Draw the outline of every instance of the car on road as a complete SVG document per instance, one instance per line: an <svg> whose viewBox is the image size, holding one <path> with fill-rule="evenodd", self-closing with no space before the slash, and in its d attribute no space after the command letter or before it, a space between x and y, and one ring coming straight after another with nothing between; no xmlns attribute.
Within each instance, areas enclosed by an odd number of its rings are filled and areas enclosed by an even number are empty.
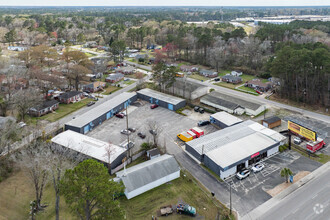
<svg viewBox="0 0 330 220"><path fill-rule="evenodd" d="M142 139L143 139L147 136L143 133L139 132L137 135Z"/></svg>
<svg viewBox="0 0 330 220"><path fill-rule="evenodd" d="M119 118L124 118L125 115L122 113L117 113L115 116Z"/></svg>
<svg viewBox="0 0 330 220"><path fill-rule="evenodd" d="M205 111L203 108L199 108L199 113L203 114Z"/></svg>
<svg viewBox="0 0 330 220"><path fill-rule="evenodd" d="M134 132L136 131L136 128L128 128L129 131L133 133Z"/></svg>
<svg viewBox="0 0 330 220"><path fill-rule="evenodd" d="M265 165L261 163L256 163L256 164L252 166L251 170L255 173L259 172L264 169Z"/></svg>
<svg viewBox="0 0 330 220"><path fill-rule="evenodd" d="M195 106L194 109L195 112L199 112L199 107L197 106Z"/></svg>
<svg viewBox="0 0 330 220"><path fill-rule="evenodd" d="M202 120L204 121L199 121L197 125L200 127L203 126L210 124L210 121L206 120Z"/></svg>
<svg viewBox="0 0 330 220"><path fill-rule="evenodd" d="M93 101L89 102L87 105L88 107L94 105L96 103Z"/></svg>
<svg viewBox="0 0 330 220"><path fill-rule="evenodd" d="M219 80L220 82L220 78L215 78L214 81L218 82Z"/></svg>
<svg viewBox="0 0 330 220"><path fill-rule="evenodd" d="M124 130L121 130L121 133L126 135L130 135L131 133L132 132L126 129L122 129Z"/></svg>
<svg viewBox="0 0 330 220"><path fill-rule="evenodd" d="M152 109L154 109L158 107L160 105L154 104L153 104L149 107Z"/></svg>
<svg viewBox="0 0 330 220"><path fill-rule="evenodd" d="M245 169L243 170L242 170L236 174L236 178L240 180L244 179L250 175L250 171L246 169Z"/></svg>
<svg viewBox="0 0 330 220"><path fill-rule="evenodd" d="M156 130L151 130L153 129L149 130L150 134L154 135L158 135L157 134Z"/></svg>
<svg viewBox="0 0 330 220"><path fill-rule="evenodd" d="M298 145L302 143L302 142L301 138L297 137L295 137L293 141L295 142L293 143Z"/></svg>

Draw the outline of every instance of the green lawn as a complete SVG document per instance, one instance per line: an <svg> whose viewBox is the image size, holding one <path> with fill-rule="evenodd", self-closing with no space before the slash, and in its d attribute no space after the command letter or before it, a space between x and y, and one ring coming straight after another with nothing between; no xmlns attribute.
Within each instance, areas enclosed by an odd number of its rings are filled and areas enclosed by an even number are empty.
<svg viewBox="0 0 330 220"><path fill-rule="evenodd" d="M88 98L84 98L84 99L78 102L69 104L60 104L58 109L53 113L49 113L43 116L39 117L33 117L27 116L26 119L27 123L34 124L39 120L46 120L52 122L54 122L60 119L77 110L85 106L89 102L94 100Z"/></svg>
<svg viewBox="0 0 330 220"><path fill-rule="evenodd" d="M128 81L124 81L124 84L129 85L133 84L135 81L134 80L130 80Z"/></svg>
<svg viewBox="0 0 330 220"><path fill-rule="evenodd" d="M122 87L113 86L109 86L103 90L104 91L100 93L107 95L116 91L122 89Z"/></svg>
<svg viewBox="0 0 330 220"><path fill-rule="evenodd" d="M220 86L232 89L236 89L234 88L240 85L239 84L235 84L224 82L217 82L219 83L214 83L214 85Z"/></svg>
<svg viewBox="0 0 330 220"><path fill-rule="evenodd" d="M208 78L198 74L192 74L187 76L190 78L195 79L200 81L204 80L202 81L206 81L210 79L211 78Z"/></svg>
<svg viewBox="0 0 330 220"><path fill-rule="evenodd" d="M247 87L243 85L244 86L241 86L237 89L242 90L243 90L247 92L255 95L259 95L253 88Z"/></svg>

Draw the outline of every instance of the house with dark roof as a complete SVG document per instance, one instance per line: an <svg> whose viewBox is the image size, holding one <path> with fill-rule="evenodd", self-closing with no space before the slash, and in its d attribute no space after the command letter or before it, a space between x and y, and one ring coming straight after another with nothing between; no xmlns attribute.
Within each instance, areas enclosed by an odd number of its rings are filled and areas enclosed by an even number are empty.
<svg viewBox="0 0 330 220"><path fill-rule="evenodd" d="M254 80L247 81L245 84L245 86L264 92L268 91L271 87L271 83L269 82L265 83L263 82L259 79L252 79Z"/></svg>
<svg viewBox="0 0 330 220"><path fill-rule="evenodd" d="M152 149L147 151L146 153L148 158L151 160L160 156L161 156L161 154L158 148L154 148Z"/></svg>
<svg viewBox="0 0 330 220"><path fill-rule="evenodd" d="M262 125L268 128L273 128L281 125L281 120L280 118L276 116L271 116L273 117L269 117L265 119L264 119L261 121Z"/></svg>
<svg viewBox="0 0 330 220"><path fill-rule="evenodd" d="M116 69L116 73L129 74L133 74L135 70L135 68L131 66L127 66L125 67L121 67Z"/></svg>
<svg viewBox="0 0 330 220"><path fill-rule="evenodd" d="M140 62L140 59L144 59L142 60L148 59L148 55L146 54L138 54L135 56L135 60L138 62Z"/></svg>
<svg viewBox="0 0 330 220"><path fill-rule="evenodd" d="M211 78L219 76L218 75L218 73L214 71L210 70L202 69L199 71L200 75L204 75L203 76Z"/></svg>
<svg viewBox="0 0 330 220"><path fill-rule="evenodd" d="M61 103L70 104L68 103L73 103L79 101L83 98L83 93L80 91L69 91L64 93L59 96L58 95L58 99Z"/></svg>
<svg viewBox="0 0 330 220"><path fill-rule="evenodd" d="M96 92L104 89L106 85L106 83L105 82L97 81L86 85L84 85L83 89L93 93L94 92Z"/></svg>
<svg viewBox="0 0 330 220"><path fill-rule="evenodd" d="M50 101L45 101L41 104L35 107L33 107L28 110L28 114L35 117L39 117L55 110L58 109L59 105L59 102L55 100L48 100Z"/></svg>
<svg viewBox="0 0 330 220"><path fill-rule="evenodd" d="M124 75L121 73L112 73L114 74L109 74L109 76L104 80L107 82L111 83L115 83L123 79L124 79Z"/></svg>
<svg viewBox="0 0 330 220"><path fill-rule="evenodd" d="M222 82L233 83L233 84L237 84L242 82L242 78L237 76L231 75L226 75L221 77Z"/></svg>

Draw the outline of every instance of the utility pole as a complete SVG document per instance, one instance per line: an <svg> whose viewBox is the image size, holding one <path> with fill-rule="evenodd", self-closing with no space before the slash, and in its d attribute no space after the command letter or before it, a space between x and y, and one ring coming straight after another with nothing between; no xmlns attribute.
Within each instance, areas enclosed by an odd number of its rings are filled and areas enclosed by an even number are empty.
<svg viewBox="0 0 330 220"><path fill-rule="evenodd" d="M130 136L129 132L130 132L128 129L128 116L127 105L126 108L126 123L127 137L127 158L130 158L131 154L130 156L130 147L129 134Z"/></svg>
<svg viewBox="0 0 330 220"><path fill-rule="evenodd" d="M229 183L230 191L230 215L232 215L232 188L230 184Z"/></svg>

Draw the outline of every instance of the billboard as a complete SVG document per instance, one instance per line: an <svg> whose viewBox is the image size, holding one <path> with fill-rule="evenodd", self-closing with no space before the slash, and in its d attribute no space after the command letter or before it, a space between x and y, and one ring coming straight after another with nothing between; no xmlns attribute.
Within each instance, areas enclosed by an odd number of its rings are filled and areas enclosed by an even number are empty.
<svg viewBox="0 0 330 220"><path fill-rule="evenodd" d="M316 132L315 132L300 125L296 123L289 121L288 122L288 130L289 130L308 139L311 140L316 141L317 137L317 136Z"/></svg>

